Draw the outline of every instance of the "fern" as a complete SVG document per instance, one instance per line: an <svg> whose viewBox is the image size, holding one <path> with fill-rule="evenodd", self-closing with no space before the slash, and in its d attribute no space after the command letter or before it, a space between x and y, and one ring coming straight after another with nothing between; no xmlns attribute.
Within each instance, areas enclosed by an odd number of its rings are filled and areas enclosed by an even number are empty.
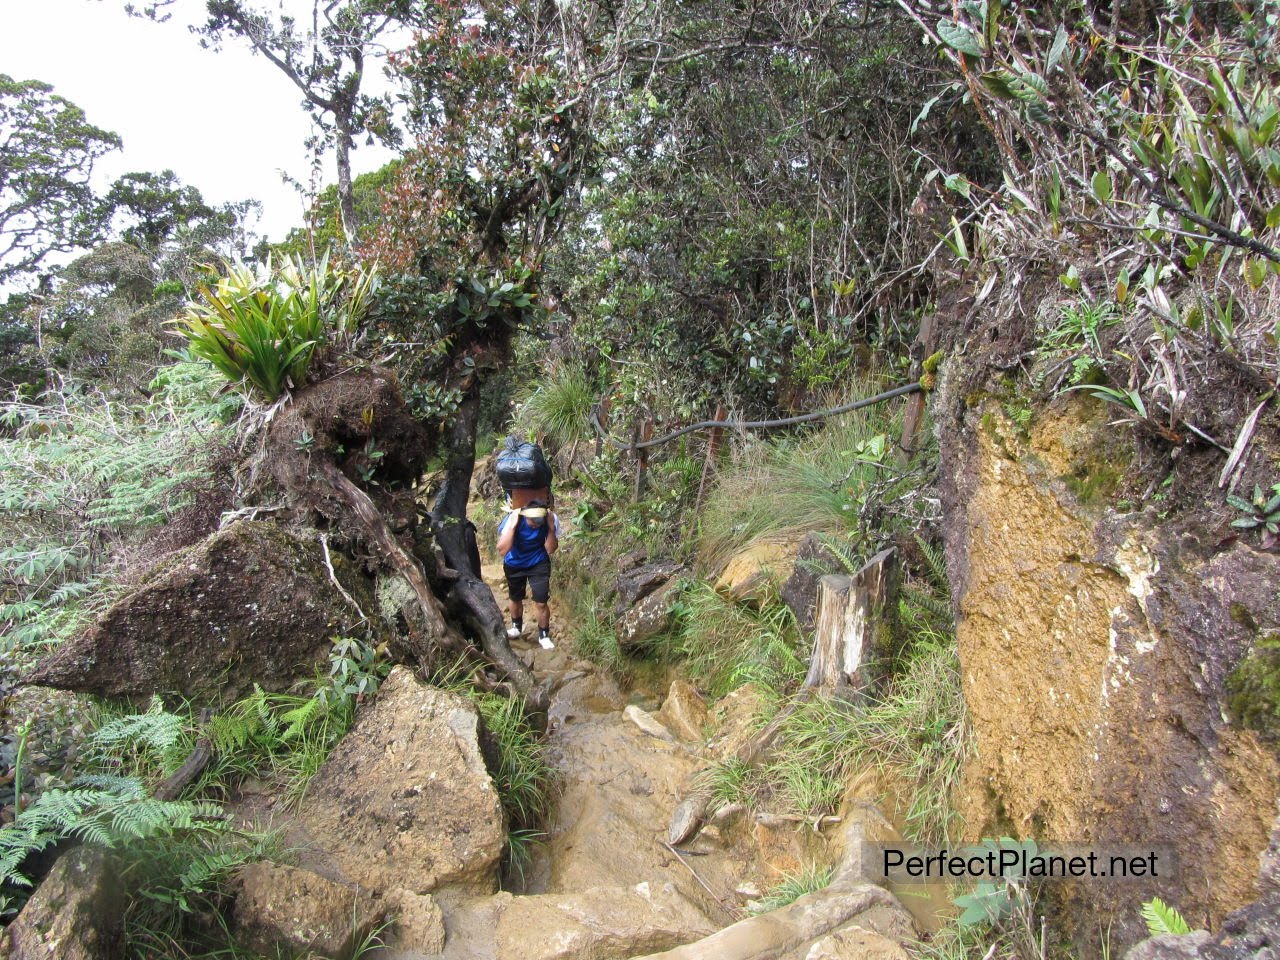
<svg viewBox="0 0 1280 960"><path fill-rule="evenodd" d="M230 435L227 425L239 401L216 396L216 383L202 364L182 363L165 369L155 380L153 400L145 407L128 407L98 395L79 395L68 390L48 395L46 404L22 402L0 406L0 421L8 425L7 435L0 439L0 575L0 602L9 609L0 622L2 649L59 641L74 629L83 611L93 608L107 584L95 576L129 534L167 519L192 502L195 490L209 481L211 457ZM40 604L17 613L12 604Z"/></svg>
<svg viewBox="0 0 1280 960"><path fill-rule="evenodd" d="M158 801L147 796L140 782L132 778L96 778L96 785L48 790L41 794L9 825L0 830L0 887L31 887L31 880L20 871L28 856L64 839L73 837L101 846L116 847L133 840L172 835L179 831L222 831L226 826L220 807L210 802Z"/></svg>
<svg viewBox="0 0 1280 960"><path fill-rule="evenodd" d="M1190 926L1177 909L1165 903L1158 896L1144 903L1142 907L1142 915L1152 936L1158 936L1164 934L1183 935L1191 932Z"/></svg>

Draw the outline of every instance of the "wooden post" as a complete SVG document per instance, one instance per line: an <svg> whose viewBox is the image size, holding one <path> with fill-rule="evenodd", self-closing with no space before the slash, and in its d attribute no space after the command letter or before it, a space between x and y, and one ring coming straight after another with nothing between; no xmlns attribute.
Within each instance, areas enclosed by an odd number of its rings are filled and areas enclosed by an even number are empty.
<svg viewBox="0 0 1280 960"><path fill-rule="evenodd" d="M918 433L923 419L927 393L918 391L908 397L904 413L900 445L904 458L908 458L916 452ZM915 379L920 379L924 372L923 363L933 353L935 340L934 331L934 314L928 314L922 319L917 337L912 349L913 359L911 376Z"/></svg>
<svg viewBox="0 0 1280 960"><path fill-rule="evenodd" d="M647 485L647 474L649 454L648 448L641 448L636 450L637 456L637 470L634 493L634 499L637 503L643 498ZM651 417L646 417L635 433L636 439L632 442L639 443L648 442L653 436L654 424Z"/></svg>
<svg viewBox="0 0 1280 960"><path fill-rule="evenodd" d="M611 399L606 397L595 406L593 413L602 432L607 433L609 426L609 413L611 406ZM597 460L603 455L604 437L601 432L596 432L594 456Z"/></svg>
<svg viewBox="0 0 1280 960"><path fill-rule="evenodd" d="M714 470L722 441L723 431L721 427L714 427L711 431L707 452L695 502L695 513L701 507L709 477ZM728 413L722 403L717 407L713 420L720 421L725 419Z"/></svg>
<svg viewBox="0 0 1280 960"><path fill-rule="evenodd" d="M821 578L818 591L814 648L805 686L829 690L859 692L868 684L862 668L868 652L874 649L876 637L882 625L881 614L889 600L891 563L895 550L891 548L878 554L853 576L828 575Z"/></svg>

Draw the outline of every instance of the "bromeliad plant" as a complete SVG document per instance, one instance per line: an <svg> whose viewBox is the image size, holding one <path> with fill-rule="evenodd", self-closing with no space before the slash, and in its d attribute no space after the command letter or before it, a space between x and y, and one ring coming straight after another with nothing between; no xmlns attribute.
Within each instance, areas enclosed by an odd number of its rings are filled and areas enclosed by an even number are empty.
<svg viewBox="0 0 1280 960"><path fill-rule="evenodd" d="M188 340L191 354L212 363L230 382L247 385L268 403L277 400L286 390L302 386L316 348L330 342L351 342L377 280L377 268L344 270L330 266L328 253L310 266L298 258L290 258L281 269L273 271L270 259L259 273L244 264L233 264L215 284L198 286L199 300L190 303L185 314L176 321L180 334Z"/></svg>
<svg viewBox="0 0 1280 960"><path fill-rule="evenodd" d="M1261 528L1264 547L1269 549L1280 543L1280 483L1272 485L1268 492L1256 484L1249 500L1233 495L1228 496L1227 500L1230 505L1241 511L1244 515L1234 520L1231 525L1236 528L1243 529Z"/></svg>

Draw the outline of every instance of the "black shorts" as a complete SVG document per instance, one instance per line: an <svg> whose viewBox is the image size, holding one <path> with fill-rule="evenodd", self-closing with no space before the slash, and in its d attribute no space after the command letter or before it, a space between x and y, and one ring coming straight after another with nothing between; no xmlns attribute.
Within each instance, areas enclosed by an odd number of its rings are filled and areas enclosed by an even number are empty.
<svg viewBox="0 0 1280 960"><path fill-rule="evenodd" d="M550 590L550 573L551 565L549 559L528 568L522 569L512 569L504 564L504 573L507 579L509 598L516 601L524 601L526 594L526 583L528 584L535 602L548 603Z"/></svg>

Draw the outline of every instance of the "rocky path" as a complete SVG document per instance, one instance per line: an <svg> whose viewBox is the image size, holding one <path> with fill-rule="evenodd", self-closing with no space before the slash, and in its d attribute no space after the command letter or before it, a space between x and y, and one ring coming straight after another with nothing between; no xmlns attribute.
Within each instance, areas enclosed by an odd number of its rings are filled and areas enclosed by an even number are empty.
<svg viewBox="0 0 1280 960"><path fill-rule="evenodd" d="M476 710L465 698L424 685L407 669L397 667L317 774L300 809L276 822L297 852L297 866L266 865L247 871L235 918L245 940L345 958L385 917L395 921L382 935L388 944L369 955L391 960L622 960L669 955L670 960L905 960L900 944L914 934L910 915L888 891L862 881L857 855L864 825L853 814L823 837L809 826L736 808L725 810L679 850L666 843L673 810L692 787L695 775L750 734L756 704L748 687L707 710L687 683L656 694L628 693L574 654L562 624L557 648L545 651L530 639L512 645L551 693L546 748L556 774L554 807L520 888L495 892L506 827L487 768ZM844 865L832 886L768 914L752 916L748 907L783 874L837 859ZM500 590L500 567L484 568L490 585Z"/></svg>
<svg viewBox="0 0 1280 960"><path fill-rule="evenodd" d="M798 903L789 917L750 917L746 906L801 854L799 847L755 823L742 810L705 829L695 841L678 851L666 844L666 829L673 809L706 759L699 731L672 721L672 709L655 716L642 694L628 696L589 663L573 657L566 642L549 651L518 641L514 646L552 690L547 749L557 773L556 805L520 894L441 900L446 938L441 960L584 960L640 957L678 948L679 957L730 960L752 957L810 956L809 947L837 928L851 928L812 957L904 957L895 941L911 936L911 919L889 894L851 878L812 904ZM485 568L486 578L497 588L501 570ZM794 824L779 832L801 836Z"/></svg>

